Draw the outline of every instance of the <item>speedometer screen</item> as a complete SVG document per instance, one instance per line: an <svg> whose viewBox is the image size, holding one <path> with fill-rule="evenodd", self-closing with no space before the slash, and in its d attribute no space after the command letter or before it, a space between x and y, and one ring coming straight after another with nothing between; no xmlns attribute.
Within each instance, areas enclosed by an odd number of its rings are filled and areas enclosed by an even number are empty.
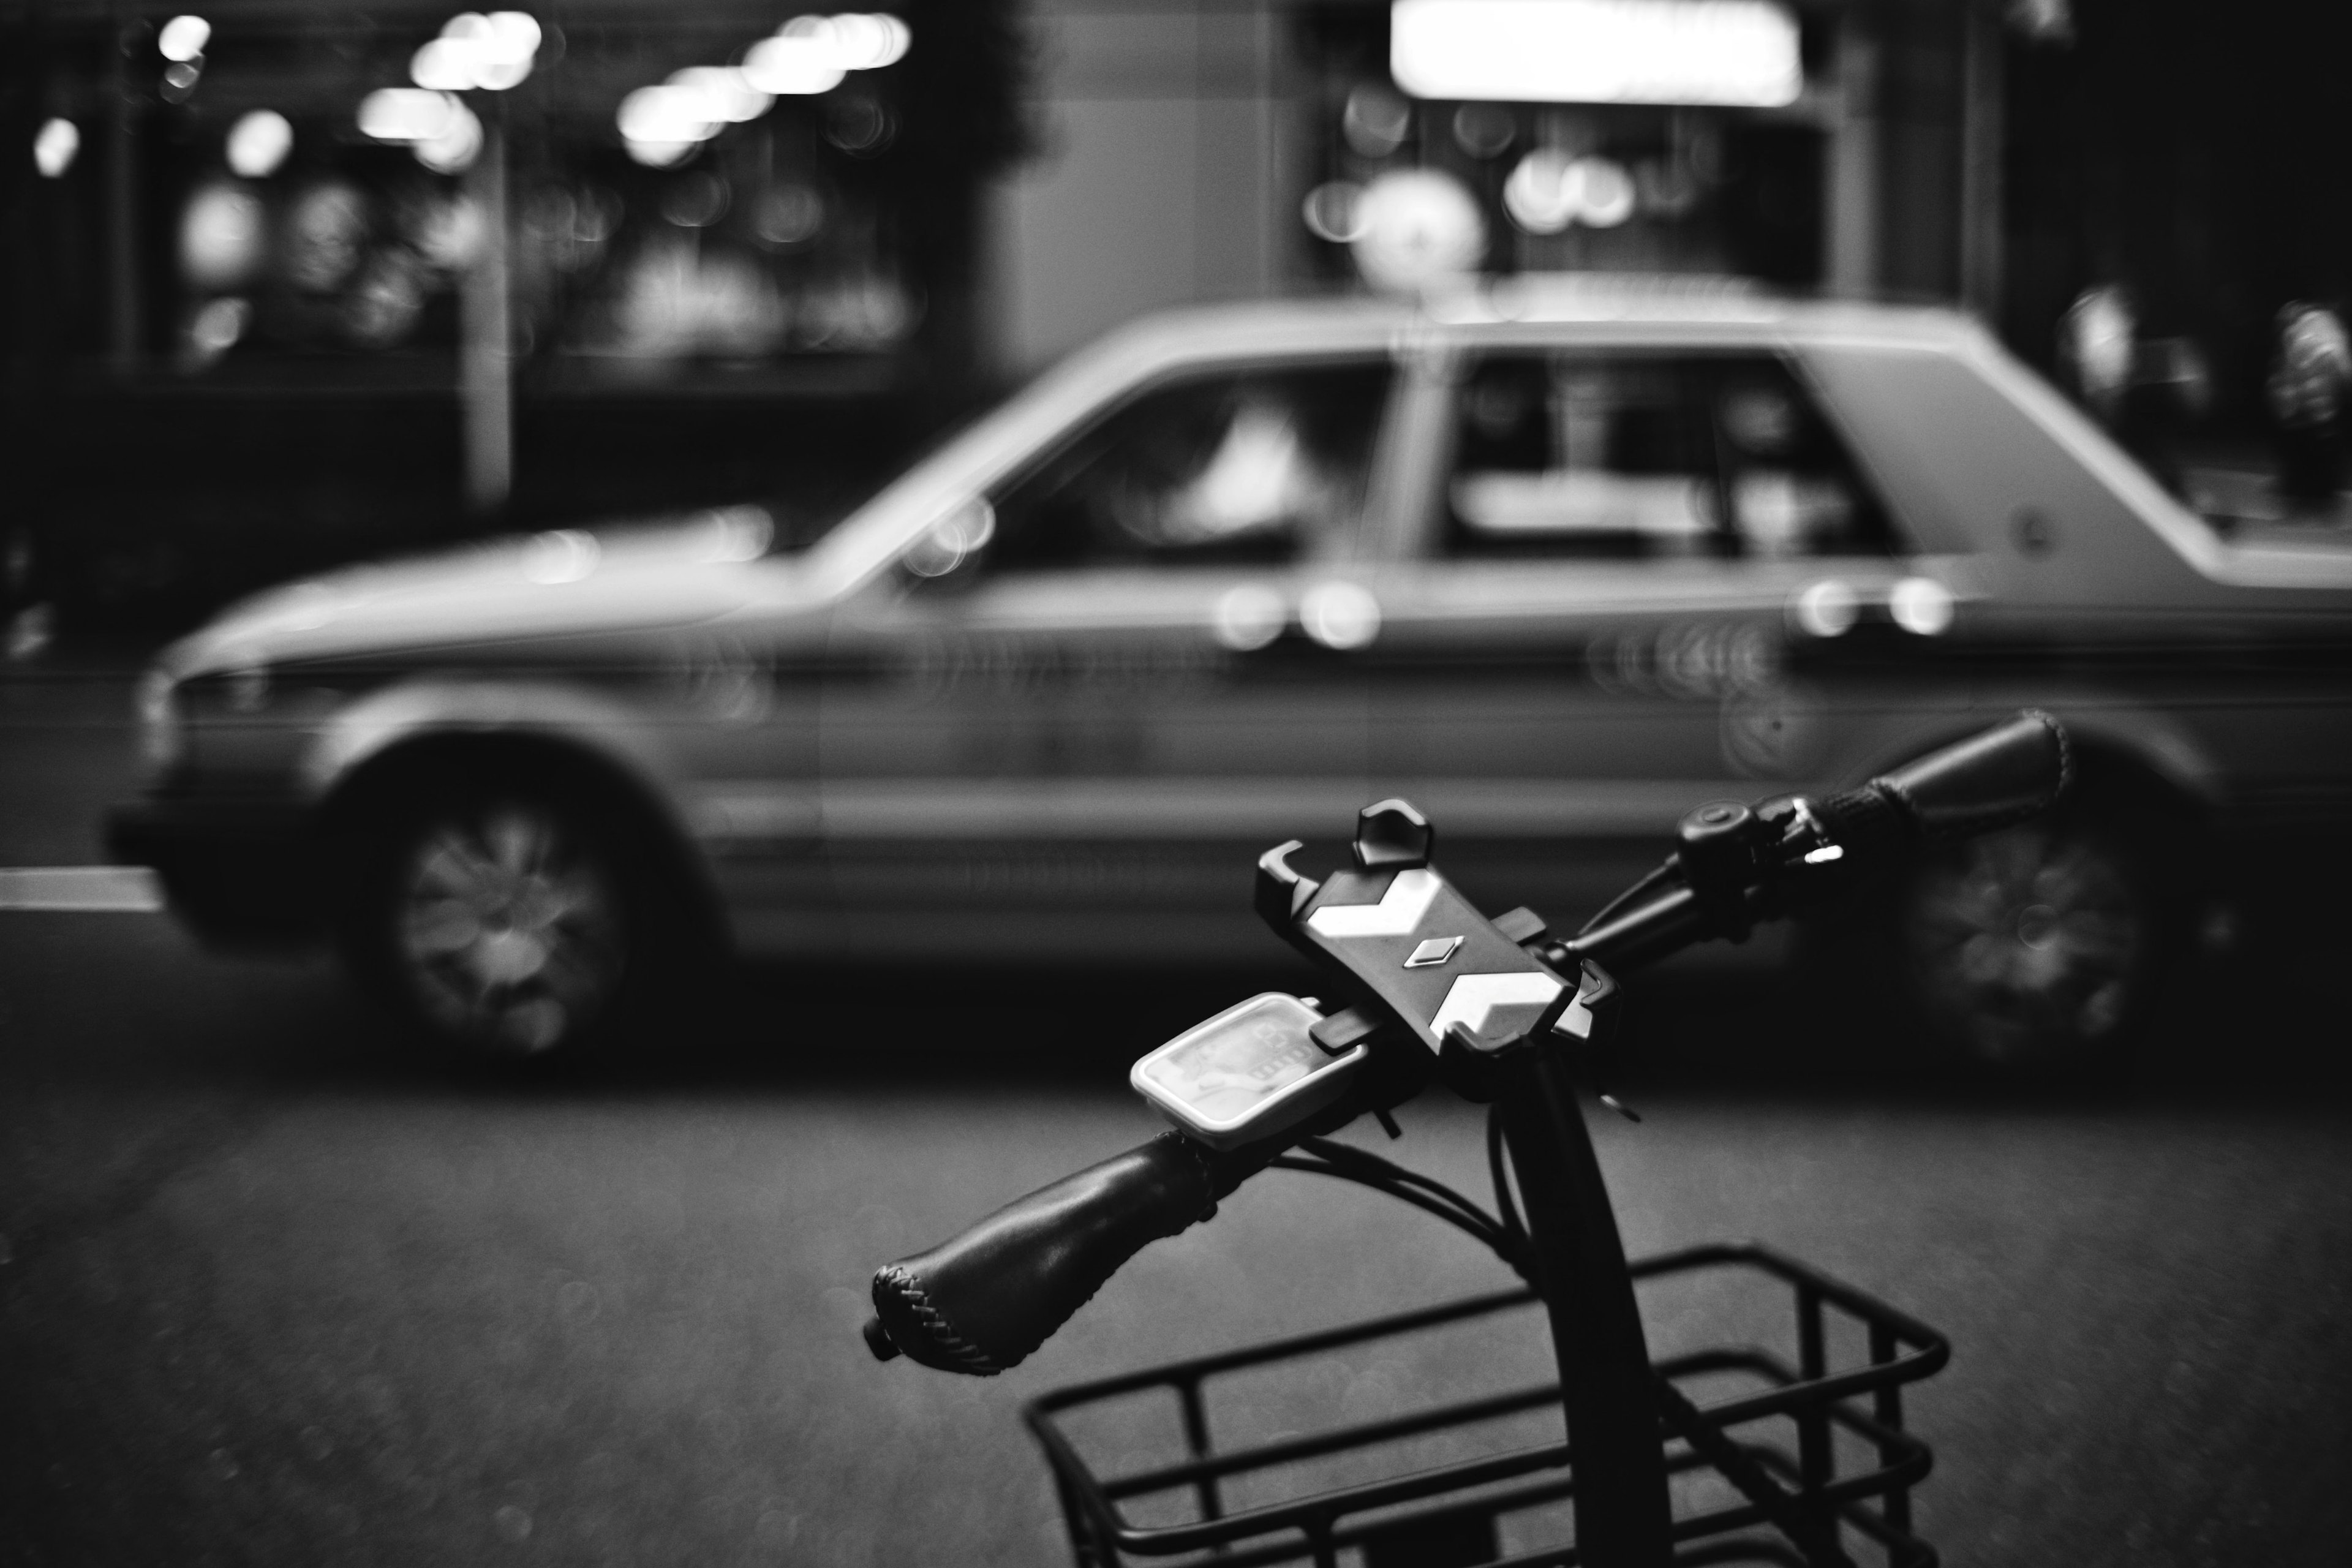
<svg viewBox="0 0 2352 1568"><path fill-rule="evenodd" d="M1138 1062L1131 1078L1136 1088L1190 1130L1220 1142L1237 1133L1246 1138L1290 1122L1328 1097L1307 1093L1308 1104L1298 1104L1308 1079L1353 1062L1360 1051L1335 1059L1315 1044L1308 1032L1320 1016L1293 996L1267 992L1197 1026ZM1261 1114L1273 1119L1259 1127Z"/></svg>

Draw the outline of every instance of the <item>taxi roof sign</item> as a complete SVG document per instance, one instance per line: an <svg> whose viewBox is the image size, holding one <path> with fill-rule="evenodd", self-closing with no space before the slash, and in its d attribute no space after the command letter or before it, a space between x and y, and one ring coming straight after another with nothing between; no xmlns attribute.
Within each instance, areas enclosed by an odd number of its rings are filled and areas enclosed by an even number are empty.
<svg viewBox="0 0 2352 1568"><path fill-rule="evenodd" d="M1795 102L1804 86L1798 25L1790 12L1769 0L1394 0L1391 9L1391 72L1398 86L1422 99L1775 108Z"/></svg>

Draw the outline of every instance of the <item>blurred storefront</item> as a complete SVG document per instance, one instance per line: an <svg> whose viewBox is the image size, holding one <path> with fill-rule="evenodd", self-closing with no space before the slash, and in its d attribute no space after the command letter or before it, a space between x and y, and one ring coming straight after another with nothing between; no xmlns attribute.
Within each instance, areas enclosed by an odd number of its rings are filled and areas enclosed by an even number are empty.
<svg viewBox="0 0 2352 1568"><path fill-rule="evenodd" d="M411 0L359 7L333 0L218 0L194 15L55 0L5 21L5 135L19 150L7 174L9 533L15 546L32 534L51 574L99 605L173 595L202 603L252 579L488 528L763 499L785 531L815 526L834 494L866 480L972 390L976 369L975 237L984 183L1019 150L1020 44L1007 7L978 0L831 16L728 1L577 0L486 18ZM449 55L490 20L519 29L512 60L425 88L430 47ZM765 49L761 89L720 70Z"/></svg>

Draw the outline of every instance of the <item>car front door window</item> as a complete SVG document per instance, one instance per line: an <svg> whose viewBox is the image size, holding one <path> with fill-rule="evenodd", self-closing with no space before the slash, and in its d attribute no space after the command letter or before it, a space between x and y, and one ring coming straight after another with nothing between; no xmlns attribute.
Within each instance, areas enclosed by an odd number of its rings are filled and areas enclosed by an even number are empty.
<svg viewBox="0 0 2352 1568"><path fill-rule="evenodd" d="M1372 448L1391 375L1385 362L1204 374L1147 390L1000 489L995 500L1000 531L992 563L1003 571L1118 566L1156 563L1276 564L1332 552L1351 534L1362 508Z"/></svg>

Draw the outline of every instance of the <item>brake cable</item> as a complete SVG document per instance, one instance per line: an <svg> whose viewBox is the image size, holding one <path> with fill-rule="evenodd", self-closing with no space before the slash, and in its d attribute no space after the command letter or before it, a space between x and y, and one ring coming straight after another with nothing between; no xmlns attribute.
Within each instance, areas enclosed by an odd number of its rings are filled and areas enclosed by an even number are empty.
<svg viewBox="0 0 2352 1568"><path fill-rule="evenodd" d="M1302 1139L1293 1152L1273 1159L1269 1168L1322 1175L1355 1183L1423 1210L1476 1239L1525 1280L1533 1285L1532 1245L1510 1188L1499 1112L1490 1107L1486 1133L1486 1152L1496 1212L1491 1213L1444 1183L1365 1150L1321 1137Z"/></svg>
<svg viewBox="0 0 2352 1568"><path fill-rule="evenodd" d="M1363 1185L1416 1207L1456 1227L1481 1243L1523 1279L1532 1283L1530 1251L1515 1213L1508 1224L1484 1210L1474 1201L1443 1183L1364 1150L1316 1136L1303 1140L1297 1147L1307 1153L1288 1152L1271 1161L1272 1168L1328 1176Z"/></svg>
<svg viewBox="0 0 2352 1568"><path fill-rule="evenodd" d="M1649 894L1664 883L1681 875L1681 868L1675 858L1670 857L1602 906L1580 926L1577 935L1582 936L1595 930L1638 900Z"/></svg>

